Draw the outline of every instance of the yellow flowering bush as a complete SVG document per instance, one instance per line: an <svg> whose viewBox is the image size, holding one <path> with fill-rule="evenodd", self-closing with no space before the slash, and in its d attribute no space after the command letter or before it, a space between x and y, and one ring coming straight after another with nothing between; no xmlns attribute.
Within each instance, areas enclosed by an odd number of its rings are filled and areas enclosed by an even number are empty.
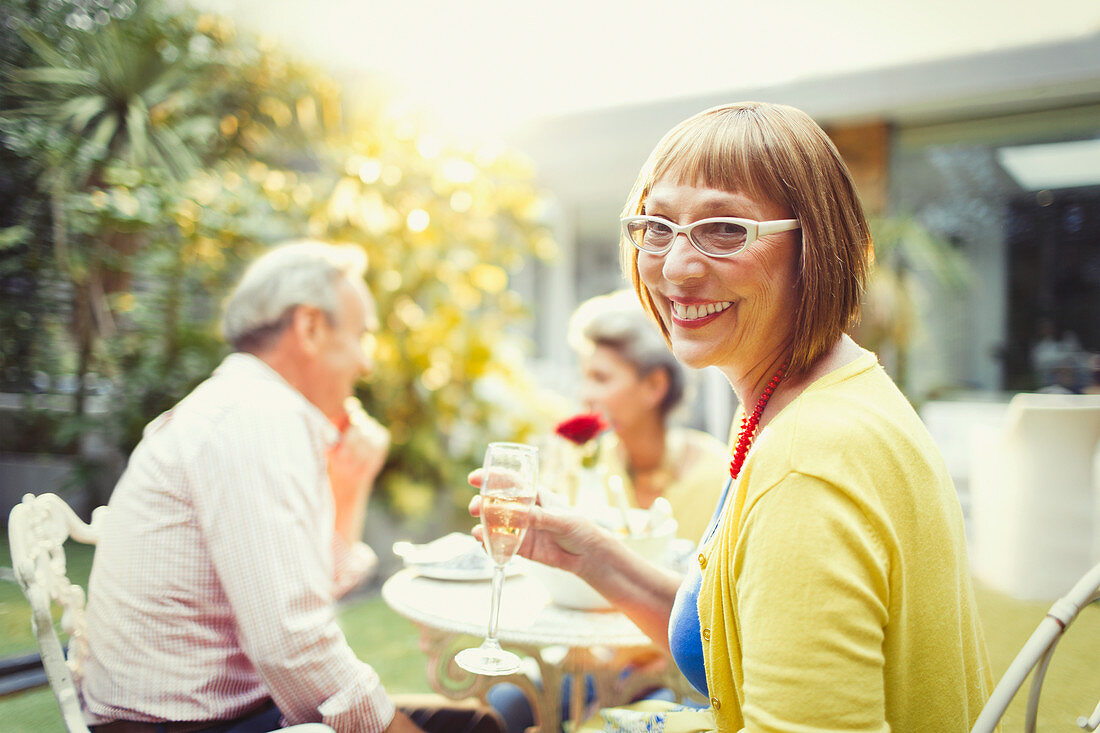
<svg viewBox="0 0 1100 733"><path fill-rule="evenodd" d="M369 256L368 282L382 315L375 376L361 390L367 409L392 430L392 449L377 495L400 515L420 515L438 506L440 497L465 505L466 477L491 439L522 439L538 418L537 390L525 372L527 304L513 286L513 277L533 260L553 257L554 245L540 218L542 207L528 163L507 149L454 142L379 103L371 112L352 112L335 81L240 33L225 19L150 2L109 20L102 28L52 29L25 12L30 50L17 62L29 67L49 62L58 72L18 72L21 109L0 110L11 153L37 172L39 191L26 191L26 201L49 190L54 213L27 222L4 256L29 257L19 243L39 238L54 248L48 277L67 280L88 297L50 318L86 313L74 329L48 331L61 345L61 369L78 368L112 378L117 391L109 426L123 453L134 447L142 426L204 378L225 352L215 328L221 300L247 261L265 247L289 238L311 237L361 246ZM86 128L73 135L73 120L52 117L42 109L70 110L69 86L40 80L101 78L118 56L154 59L159 77L172 80L172 93L161 96L140 77L93 91L106 99L117 93L137 126L79 118ZM63 150L77 150L80 167L56 167ZM114 131L90 148L85 130ZM51 33L62 39L55 54L47 42ZM101 34L110 35L110 54L105 54ZM19 370L36 369L29 357Z"/></svg>

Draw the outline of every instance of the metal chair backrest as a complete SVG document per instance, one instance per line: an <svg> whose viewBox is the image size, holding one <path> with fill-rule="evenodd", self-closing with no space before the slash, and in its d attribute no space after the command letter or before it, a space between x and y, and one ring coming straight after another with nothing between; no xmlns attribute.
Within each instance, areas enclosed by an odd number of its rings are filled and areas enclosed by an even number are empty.
<svg viewBox="0 0 1100 733"><path fill-rule="evenodd" d="M1093 602L1100 601L1100 563L1085 574L1066 595L1057 600L1001 678L972 728L971 733L989 733L994 730L1014 697L1031 671L1035 669L1029 694L1025 724L1025 733L1035 733L1039 696L1047 668L1059 639L1084 607ZM1077 725L1087 731L1096 731L1100 726L1100 703L1091 714L1079 716Z"/></svg>
<svg viewBox="0 0 1100 733"><path fill-rule="evenodd" d="M81 676L78 661L86 645L84 612L85 592L82 587L71 582L67 574L64 544L69 538L83 543L96 544L107 512L106 506L94 510L91 525L84 523L58 495L47 493L39 495L27 494L10 512L8 530L14 575L32 609L31 622L49 684L59 705L66 730L72 733L89 733L82 716L75 681ZM55 604L64 609L59 625L69 636L69 655L66 659L52 613Z"/></svg>

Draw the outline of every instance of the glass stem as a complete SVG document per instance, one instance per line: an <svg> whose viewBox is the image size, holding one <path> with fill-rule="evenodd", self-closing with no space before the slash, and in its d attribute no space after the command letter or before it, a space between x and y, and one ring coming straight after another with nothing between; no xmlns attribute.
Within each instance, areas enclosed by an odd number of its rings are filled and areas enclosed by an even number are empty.
<svg viewBox="0 0 1100 733"><path fill-rule="evenodd" d="M496 645L500 601L505 574L505 567L502 565L494 564L491 593L491 603L487 635L487 639Z"/></svg>

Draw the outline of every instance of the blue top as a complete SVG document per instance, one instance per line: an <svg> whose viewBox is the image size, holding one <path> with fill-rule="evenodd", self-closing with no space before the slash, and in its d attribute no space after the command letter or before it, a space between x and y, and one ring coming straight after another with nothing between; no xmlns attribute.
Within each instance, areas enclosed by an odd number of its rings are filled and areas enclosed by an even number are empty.
<svg viewBox="0 0 1100 733"><path fill-rule="evenodd" d="M669 643L671 654L678 667L695 689L705 696L709 696L706 678L698 606L702 576L699 564L693 561L677 592L669 623ZM700 551L710 540L717 528L732 481L727 481L710 522L698 546Z"/></svg>

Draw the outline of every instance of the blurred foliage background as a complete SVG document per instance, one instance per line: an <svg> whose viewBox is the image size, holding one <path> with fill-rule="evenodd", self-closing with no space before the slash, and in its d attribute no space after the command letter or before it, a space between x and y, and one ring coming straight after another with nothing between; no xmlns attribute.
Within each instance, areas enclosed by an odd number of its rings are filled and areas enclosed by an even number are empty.
<svg viewBox="0 0 1100 733"><path fill-rule="evenodd" d="M152 0L4 0L6 15L0 33L0 392L30 394L66 384L70 409L5 411L0 450L80 454L78 438L94 430L125 456L138 441L142 427L207 376L227 350L215 330L221 301L247 261L270 244L303 236L359 245L369 254L368 282L383 315L376 374L360 395L368 409L392 430L393 445L377 496L399 517L423 516L439 504L466 505L459 488L489 439L521 439L540 423L539 391L524 371L526 305L512 286L513 276L533 258L551 259L556 248L541 220L542 204L526 162L507 150L446 140L376 98L353 106L334 79L293 59L268 42L241 34L225 19ZM86 397L105 393L111 407L103 414L86 414Z"/></svg>
<svg viewBox="0 0 1100 733"><path fill-rule="evenodd" d="M929 230L912 214L899 213L889 216L874 216L869 221L874 245L874 265L869 276L863 301L860 321L851 331L858 343L876 353L895 381L911 400L918 404L923 396L914 394L911 381L910 357L927 337L925 325L930 295L927 288L929 284L958 291L971 288L974 276L964 255L946 239Z"/></svg>

